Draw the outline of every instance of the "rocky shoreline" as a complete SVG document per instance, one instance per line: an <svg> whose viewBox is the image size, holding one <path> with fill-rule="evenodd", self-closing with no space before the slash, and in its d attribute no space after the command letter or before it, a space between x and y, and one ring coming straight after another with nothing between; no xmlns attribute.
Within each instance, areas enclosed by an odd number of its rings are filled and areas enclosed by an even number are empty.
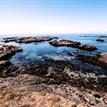
<svg viewBox="0 0 107 107"><path fill-rule="evenodd" d="M45 64L37 64L27 65L23 67L20 67L16 66L10 62L10 58L18 52L22 52L24 50L18 47L7 45L0 45L0 70L1 68L0 75L0 106L3 107L14 107L12 106L21 107L38 107L42 104L46 105L46 107L49 107L53 105L55 107L106 107L107 105L107 76L100 74L102 75L97 75L93 72L80 72L73 63L69 62L71 61L55 60L51 59L45 60ZM24 43L41 42L48 41L50 45L55 46L64 46L68 47L77 48L81 50L89 51L93 51L97 49L95 46L87 45L83 45L79 42L67 40L55 40L59 38L55 37L25 37L23 38L5 38L1 41L6 43L9 42ZM100 67L105 70L107 69L107 53L102 53L93 57L91 56L85 55L78 52L78 53L74 55L80 60L86 63L88 63L92 65ZM28 100L28 104L24 103ZM50 97L50 99L51 103L48 102ZM42 100L45 98L45 101ZM40 98L38 101L38 97Z"/></svg>

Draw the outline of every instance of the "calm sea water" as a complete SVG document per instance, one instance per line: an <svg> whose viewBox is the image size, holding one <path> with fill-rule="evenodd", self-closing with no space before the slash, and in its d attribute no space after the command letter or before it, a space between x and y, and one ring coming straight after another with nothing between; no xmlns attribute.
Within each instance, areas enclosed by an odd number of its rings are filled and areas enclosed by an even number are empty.
<svg viewBox="0 0 107 107"><path fill-rule="evenodd" d="M90 67L91 66L84 63L79 62L81 61L76 60L76 58L67 54L67 52L72 53L74 53L78 51L78 49L69 47L55 47L51 46L48 42L44 42L32 43L27 44L23 43L19 44L20 43L9 42L11 43L5 43L5 44L12 45L20 47L23 49L23 52L18 53L11 58L11 62L17 65L23 65L23 66L27 64L44 63L46 59L47 59L51 58L49 59L60 60L66 60L70 61L75 64L77 65L77 66L80 70L85 69L87 70L85 71L91 71ZM64 39L77 41L82 43L83 44L88 44L96 46L99 49L97 50L92 52L80 51L81 52L88 54L93 54L93 55L100 52L107 52L107 37L103 37L100 39L102 39L106 42L97 42L96 39L98 39L100 35L91 34L89 35L75 35L70 34L66 35L51 35L57 37L60 39ZM0 38L8 37L10 36L12 37L17 36L17 35L1 35ZM95 68L94 66L94 70L96 70L100 72L103 71L99 68ZM18 35L18 38L20 36L26 37L23 35ZM25 35L28 36L32 36L30 35ZM2 43L0 44L4 44L4 43ZM33 36L35 36L34 34ZM87 67L85 66L87 65ZM91 67L92 68L92 65Z"/></svg>

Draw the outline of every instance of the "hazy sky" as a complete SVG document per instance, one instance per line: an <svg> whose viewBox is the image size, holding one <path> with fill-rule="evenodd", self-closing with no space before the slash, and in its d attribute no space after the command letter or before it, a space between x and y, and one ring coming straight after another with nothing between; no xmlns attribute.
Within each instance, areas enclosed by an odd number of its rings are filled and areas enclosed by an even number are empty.
<svg viewBox="0 0 107 107"><path fill-rule="evenodd" d="M107 33L107 0L0 0L0 33Z"/></svg>

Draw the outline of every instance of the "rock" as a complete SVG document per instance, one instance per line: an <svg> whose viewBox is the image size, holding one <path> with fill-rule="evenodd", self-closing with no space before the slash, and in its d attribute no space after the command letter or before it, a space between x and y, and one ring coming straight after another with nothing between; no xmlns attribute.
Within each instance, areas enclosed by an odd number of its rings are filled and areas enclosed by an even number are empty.
<svg viewBox="0 0 107 107"><path fill-rule="evenodd" d="M42 64L38 65L31 65L30 67L26 67L23 72L22 70L21 73L23 74L28 74L41 76L46 75L48 73L47 69L48 71L48 66L45 64Z"/></svg>
<svg viewBox="0 0 107 107"><path fill-rule="evenodd" d="M50 45L57 46L65 46L77 48L82 44L79 42L67 40L55 40L48 43L52 44Z"/></svg>
<svg viewBox="0 0 107 107"><path fill-rule="evenodd" d="M2 60L1 62L0 60L0 70L1 70L7 66L11 65L10 64L10 61L6 60Z"/></svg>
<svg viewBox="0 0 107 107"><path fill-rule="evenodd" d="M102 39L97 39L96 41L100 42L104 42L104 40Z"/></svg>
<svg viewBox="0 0 107 107"><path fill-rule="evenodd" d="M65 99L64 97L57 95L53 93L37 92L25 92L16 91L12 92L8 92L0 93L0 106L3 107L20 107L18 106L23 107L87 107L87 105L82 103L75 103L77 102L72 100L70 101L69 99ZM8 98L5 97L7 96ZM12 99L11 97L12 95Z"/></svg>
<svg viewBox="0 0 107 107"><path fill-rule="evenodd" d="M23 51L22 50L22 49L14 46L2 45L0 45L0 67L1 73L0 71L0 76L7 75L7 73L8 69L11 64L9 60L9 58L15 54L15 53ZM14 68L13 66L11 70L9 70L9 72Z"/></svg>
<svg viewBox="0 0 107 107"><path fill-rule="evenodd" d="M99 38L107 38L107 35L102 35L100 36L96 36Z"/></svg>
<svg viewBox="0 0 107 107"><path fill-rule="evenodd" d="M92 95L96 98L99 98L97 99L101 98L101 95L97 94Z"/></svg>
<svg viewBox="0 0 107 107"><path fill-rule="evenodd" d="M23 51L22 50L22 49L14 46L2 45L0 45L0 60L3 60L7 59L15 54L15 53Z"/></svg>
<svg viewBox="0 0 107 107"><path fill-rule="evenodd" d="M81 43L79 42L67 40L55 40L48 43L50 43L50 44L57 47L60 46L64 46L76 48L83 50L91 51L96 50L98 49L94 46L88 45L81 45Z"/></svg>
<svg viewBox="0 0 107 107"><path fill-rule="evenodd" d="M17 37L12 37L8 38L3 38L3 40L2 41L6 43L11 42L13 42L17 40L19 38Z"/></svg>
<svg viewBox="0 0 107 107"><path fill-rule="evenodd" d="M78 54L78 58L82 61L96 66L102 67L103 69L107 69L107 63L106 63L102 60L101 62L101 59L95 57L89 56Z"/></svg>
<svg viewBox="0 0 107 107"><path fill-rule="evenodd" d="M101 61L107 63L107 52L105 52L98 55L100 56L99 59Z"/></svg>
<svg viewBox="0 0 107 107"><path fill-rule="evenodd" d="M79 48L79 49L84 50L91 51L96 50L98 49L94 46L88 45L81 45Z"/></svg>
<svg viewBox="0 0 107 107"><path fill-rule="evenodd" d="M107 96L106 95L103 99L103 101L107 106Z"/></svg>
<svg viewBox="0 0 107 107"><path fill-rule="evenodd" d="M5 42L10 42L23 43L27 43L38 42L49 41L53 39L57 39L57 37L22 37L18 38L15 37L11 38L5 38L4 37L3 42L7 43Z"/></svg>

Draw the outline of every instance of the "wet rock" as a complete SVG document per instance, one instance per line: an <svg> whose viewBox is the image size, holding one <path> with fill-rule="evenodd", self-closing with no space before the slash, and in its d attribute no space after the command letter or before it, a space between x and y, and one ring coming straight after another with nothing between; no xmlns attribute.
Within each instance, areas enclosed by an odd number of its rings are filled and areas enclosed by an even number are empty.
<svg viewBox="0 0 107 107"><path fill-rule="evenodd" d="M48 73L47 69L48 71L48 66L45 64L41 64L39 65L32 65L28 67L27 67L22 71L20 72L22 73L34 75L42 76L47 74Z"/></svg>
<svg viewBox="0 0 107 107"><path fill-rule="evenodd" d="M5 45L0 45L0 67L1 73L0 71L0 76L4 76L3 75L5 76L9 73L7 72L8 70L10 71L9 72L13 70L12 69L15 67L11 67L13 68L11 69L10 70L9 69L8 69L11 64L9 60L9 58L15 54L16 53L22 51L22 49L17 47Z"/></svg>
<svg viewBox="0 0 107 107"><path fill-rule="evenodd" d="M22 50L22 49L14 46L2 45L0 45L0 60L10 59L8 58L12 56L15 54L15 53L23 51Z"/></svg>
<svg viewBox="0 0 107 107"><path fill-rule="evenodd" d="M10 65L10 62L7 60L3 60L1 61L0 62L0 70L4 68L5 68L5 67Z"/></svg>
<svg viewBox="0 0 107 107"><path fill-rule="evenodd" d="M104 42L104 40L102 39L97 39L96 41L100 42Z"/></svg>
<svg viewBox="0 0 107 107"><path fill-rule="evenodd" d="M89 56L78 54L78 58L82 61L96 66L102 67L103 69L107 69L107 63L106 63L102 60L99 58L94 57L90 56ZM104 60L105 60L105 59L104 58Z"/></svg>
<svg viewBox="0 0 107 107"><path fill-rule="evenodd" d="M94 46L88 45L81 45L81 43L79 42L67 40L55 40L48 43L50 43L50 44L57 47L60 46L64 46L76 48L83 50L91 51L96 50L98 49Z"/></svg>
<svg viewBox="0 0 107 107"><path fill-rule="evenodd" d="M23 43L27 43L38 42L49 41L53 39L57 39L57 37L24 37L18 38L12 37L14 38L5 38L4 37L3 42L7 43L5 42L10 42Z"/></svg>
<svg viewBox="0 0 107 107"><path fill-rule="evenodd" d="M98 49L94 46L88 45L81 45L79 48L79 49L84 50L91 51L96 50Z"/></svg>
<svg viewBox="0 0 107 107"><path fill-rule="evenodd" d="M82 44L79 42L67 40L55 40L48 43L52 44L50 45L57 46L65 46L77 48Z"/></svg>

